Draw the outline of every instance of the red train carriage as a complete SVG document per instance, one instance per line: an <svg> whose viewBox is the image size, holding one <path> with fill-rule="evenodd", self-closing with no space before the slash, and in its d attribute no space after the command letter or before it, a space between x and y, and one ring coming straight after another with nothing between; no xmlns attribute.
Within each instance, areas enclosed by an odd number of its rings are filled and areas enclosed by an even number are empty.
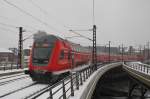
<svg viewBox="0 0 150 99"><path fill-rule="evenodd" d="M57 80L59 76L68 74L71 70L72 68L76 68L84 64L88 63L91 59L91 52L88 48L80 46L79 44L75 44L68 41L60 38L53 35L47 35L39 38L34 41L30 56L29 67L29 71L26 71L26 73L29 73L31 77L34 81L53 81ZM100 62L105 62L105 63L109 61L109 55L105 53L106 54L98 54L97 57L97 61ZM110 55L110 61L120 61L122 60L121 55ZM138 58L134 56L125 56L123 57L125 61L130 60L134 60Z"/></svg>
<svg viewBox="0 0 150 99"><path fill-rule="evenodd" d="M28 72L32 78L32 79L37 81L43 79L49 80L55 77L55 78L60 74L65 74L70 72L71 68L76 68L72 66L75 66L76 66L87 63L89 61L90 57L89 50L85 49L86 48L79 46L81 45L74 44L60 38L52 35L47 35L35 40L33 45L30 57L29 66L29 72ZM73 61L75 65L72 64Z"/></svg>

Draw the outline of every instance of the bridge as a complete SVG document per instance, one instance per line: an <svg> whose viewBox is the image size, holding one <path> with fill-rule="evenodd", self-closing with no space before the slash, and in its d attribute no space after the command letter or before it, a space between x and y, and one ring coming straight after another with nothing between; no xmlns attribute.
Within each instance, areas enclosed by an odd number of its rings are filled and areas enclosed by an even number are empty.
<svg viewBox="0 0 150 99"><path fill-rule="evenodd" d="M146 94L149 93L150 85L150 67L149 65L138 62L116 62L118 63L113 63L102 65L102 64L97 67L99 68L95 71L89 67L81 71L74 73L68 77L62 80L58 83L54 85L49 87L48 96L49 99L57 99L55 98L64 99L95 99L99 98L104 99L108 99L111 97L119 97L119 99L123 99L120 97L125 97L129 99L131 99L134 97L140 97L140 99L148 99L150 98L149 95ZM32 98L35 98L43 93L40 93L40 94ZM116 86L120 87L116 90Z"/></svg>

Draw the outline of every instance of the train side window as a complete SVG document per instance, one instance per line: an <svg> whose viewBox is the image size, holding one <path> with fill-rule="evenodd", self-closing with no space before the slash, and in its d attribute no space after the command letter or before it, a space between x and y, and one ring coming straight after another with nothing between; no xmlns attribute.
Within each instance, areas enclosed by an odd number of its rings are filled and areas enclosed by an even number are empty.
<svg viewBox="0 0 150 99"><path fill-rule="evenodd" d="M70 60L71 56L70 50L68 53L68 60Z"/></svg>
<svg viewBox="0 0 150 99"><path fill-rule="evenodd" d="M70 60L70 52L68 52L68 60Z"/></svg>
<svg viewBox="0 0 150 99"><path fill-rule="evenodd" d="M60 54L60 59L64 59L65 54L64 56L64 50L62 50Z"/></svg>

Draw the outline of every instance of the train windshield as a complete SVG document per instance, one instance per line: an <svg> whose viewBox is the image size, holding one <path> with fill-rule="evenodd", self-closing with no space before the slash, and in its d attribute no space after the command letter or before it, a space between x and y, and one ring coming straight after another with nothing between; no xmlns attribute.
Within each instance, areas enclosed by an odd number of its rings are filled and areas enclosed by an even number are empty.
<svg viewBox="0 0 150 99"><path fill-rule="evenodd" d="M33 65L38 66L47 66L52 52L53 46L52 45L54 44L43 44L35 43L35 45L33 51Z"/></svg>

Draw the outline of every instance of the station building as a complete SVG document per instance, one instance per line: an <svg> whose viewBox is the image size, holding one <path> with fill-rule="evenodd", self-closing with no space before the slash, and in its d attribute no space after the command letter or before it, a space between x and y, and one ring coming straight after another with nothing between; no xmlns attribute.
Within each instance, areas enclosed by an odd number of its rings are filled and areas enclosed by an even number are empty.
<svg viewBox="0 0 150 99"><path fill-rule="evenodd" d="M0 63L4 63L8 62L6 63L10 62L14 62L16 58L15 57L14 53L10 50L2 48L0 48Z"/></svg>

